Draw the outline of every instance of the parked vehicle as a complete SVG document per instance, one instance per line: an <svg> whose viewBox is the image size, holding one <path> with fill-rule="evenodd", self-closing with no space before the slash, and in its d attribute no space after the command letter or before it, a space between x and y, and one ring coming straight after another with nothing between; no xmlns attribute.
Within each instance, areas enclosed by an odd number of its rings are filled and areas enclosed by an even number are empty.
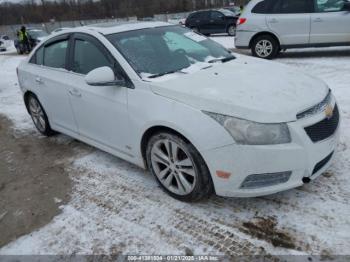
<svg viewBox="0 0 350 262"><path fill-rule="evenodd" d="M6 51L7 50L5 46L5 43L4 42L0 40L0 51L3 52L1 51Z"/></svg>
<svg viewBox="0 0 350 262"><path fill-rule="evenodd" d="M249 2L239 20L238 19L237 33L235 41L236 48L243 49L251 49L253 55L261 58L272 59L282 50L293 48L318 47L339 46L346 46L350 45L350 2L339 0L257 0L253 0Z"/></svg>
<svg viewBox="0 0 350 262"><path fill-rule="evenodd" d="M236 25L238 18L235 14L228 10L224 9L218 10L208 10L195 12L189 15L185 23L186 27L191 28L193 31L201 33L205 35L224 33L226 33L231 36L234 36L236 33Z"/></svg>
<svg viewBox="0 0 350 262"><path fill-rule="evenodd" d="M26 50L30 52L36 45L45 39L48 35L45 31L38 29L27 29L27 33L29 38L29 49L31 50ZM23 47L18 39L15 39L14 44L18 54L23 54L25 50L23 50Z"/></svg>
<svg viewBox="0 0 350 262"><path fill-rule="evenodd" d="M278 64L245 56L236 56L215 42L182 26L159 22L116 25L106 24L77 28L51 36L37 47L18 68L18 77L26 106L38 130L45 135L54 135L54 130L71 136L144 168L148 168L165 191L175 198L186 201L198 200L214 192L220 196L245 197L264 195L300 186L316 178L329 167L337 145L340 116L338 107L331 91L325 83L315 78Z"/></svg>
<svg viewBox="0 0 350 262"><path fill-rule="evenodd" d="M65 27L61 27L63 28L58 28L52 31L51 34L54 34L60 32L64 30L68 30L71 28Z"/></svg>
<svg viewBox="0 0 350 262"><path fill-rule="evenodd" d="M8 48L9 48L11 43L10 38L6 35L0 35L0 51L6 51L7 49Z"/></svg>
<svg viewBox="0 0 350 262"><path fill-rule="evenodd" d="M226 6L228 7L224 7L224 9L228 10L235 14L236 16L240 16L241 11L240 7L236 6Z"/></svg>

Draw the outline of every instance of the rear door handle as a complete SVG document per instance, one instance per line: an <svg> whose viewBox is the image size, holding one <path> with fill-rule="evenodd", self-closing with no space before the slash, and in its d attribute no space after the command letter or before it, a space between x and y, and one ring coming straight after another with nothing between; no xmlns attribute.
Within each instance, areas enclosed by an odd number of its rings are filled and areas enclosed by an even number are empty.
<svg viewBox="0 0 350 262"><path fill-rule="evenodd" d="M35 77L35 81L39 84L43 84L43 82L41 78L39 77Z"/></svg>
<svg viewBox="0 0 350 262"><path fill-rule="evenodd" d="M82 96L80 92L76 89L72 89L70 91L69 89L69 93L73 96L81 98L80 97Z"/></svg>

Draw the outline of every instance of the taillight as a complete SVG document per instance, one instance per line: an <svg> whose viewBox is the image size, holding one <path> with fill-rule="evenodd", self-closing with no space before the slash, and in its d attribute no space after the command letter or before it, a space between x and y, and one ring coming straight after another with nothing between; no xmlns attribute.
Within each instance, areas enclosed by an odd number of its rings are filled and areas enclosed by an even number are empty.
<svg viewBox="0 0 350 262"><path fill-rule="evenodd" d="M247 20L246 18L239 18L237 22L237 25L241 25L245 23Z"/></svg>

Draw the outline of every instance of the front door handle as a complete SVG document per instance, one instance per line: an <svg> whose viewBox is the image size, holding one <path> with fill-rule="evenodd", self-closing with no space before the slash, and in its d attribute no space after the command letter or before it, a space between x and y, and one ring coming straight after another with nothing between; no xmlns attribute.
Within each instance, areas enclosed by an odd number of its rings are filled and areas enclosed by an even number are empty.
<svg viewBox="0 0 350 262"><path fill-rule="evenodd" d="M82 96L80 92L76 89L72 89L70 91L69 89L69 93L73 96L81 98L80 97Z"/></svg>

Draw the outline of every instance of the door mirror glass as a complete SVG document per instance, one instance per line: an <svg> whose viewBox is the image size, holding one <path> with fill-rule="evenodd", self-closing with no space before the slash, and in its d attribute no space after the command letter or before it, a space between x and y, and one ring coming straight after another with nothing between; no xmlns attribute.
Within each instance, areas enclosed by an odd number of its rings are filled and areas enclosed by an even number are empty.
<svg viewBox="0 0 350 262"><path fill-rule="evenodd" d="M91 71L85 76L85 80L88 85L97 86L109 86L113 85L118 86L125 86L126 84L125 80L123 79L116 79L115 75L113 71L110 67L104 66L105 67L100 67L95 69Z"/></svg>

